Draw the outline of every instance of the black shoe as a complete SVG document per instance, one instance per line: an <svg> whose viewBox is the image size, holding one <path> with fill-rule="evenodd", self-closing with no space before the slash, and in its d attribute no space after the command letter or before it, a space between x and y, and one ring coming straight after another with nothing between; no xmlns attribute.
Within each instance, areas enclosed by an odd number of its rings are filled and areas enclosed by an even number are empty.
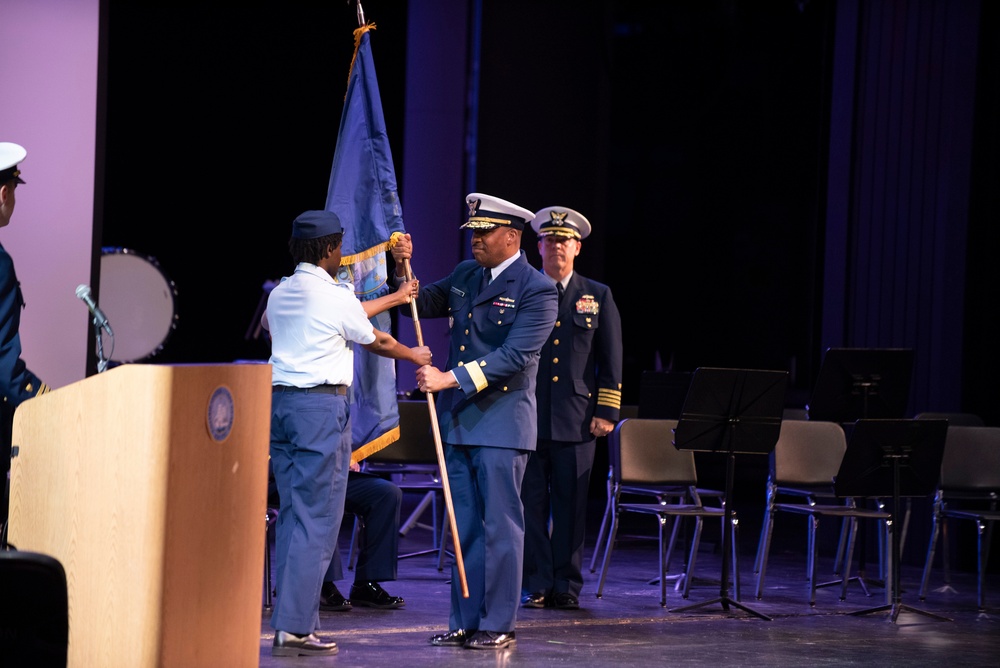
<svg viewBox="0 0 1000 668"><path fill-rule="evenodd" d="M314 634L309 634L305 636L301 636L278 630L275 634L271 652L272 656L313 656L338 654L339 649L335 641L323 642Z"/></svg>
<svg viewBox="0 0 1000 668"><path fill-rule="evenodd" d="M371 581L363 583L354 583L351 588L350 593L351 602L355 605L369 607L380 609L394 609L402 607L405 603L403 598L391 596L376 582Z"/></svg>
<svg viewBox="0 0 1000 668"><path fill-rule="evenodd" d="M521 599L522 606L526 608L544 608L546 604L546 598L545 594L541 592L524 594Z"/></svg>
<svg viewBox="0 0 1000 668"><path fill-rule="evenodd" d="M498 650L516 647L516 641L515 632L507 632L477 631L472 637L467 640L464 646L467 649Z"/></svg>
<svg viewBox="0 0 1000 668"><path fill-rule="evenodd" d="M463 629L451 630L445 633L435 635L430 638L430 644L443 647L464 647L465 643L474 633Z"/></svg>
<svg viewBox="0 0 1000 668"><path fill-rule="evenodd" d="M321 589L319 608L322 611L349 611L352 607L352 602L341 595L334 583L330 582L324 582Z"/></svg>
<svg viewBox="0 0 1000 668"><path fill-rule="evenodd" d="M567 592L561 592L555 594L552 598L551 604L555 609L568 610L574 610L579 609L579 602L577 597Z"/></svg>

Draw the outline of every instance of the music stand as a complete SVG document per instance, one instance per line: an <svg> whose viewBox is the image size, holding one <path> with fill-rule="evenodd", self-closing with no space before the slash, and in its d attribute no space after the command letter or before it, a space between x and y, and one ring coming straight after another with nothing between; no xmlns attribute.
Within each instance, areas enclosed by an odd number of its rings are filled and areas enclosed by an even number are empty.
<svg viewBox="0 0 1000 668"><path fill-rule="evenodd" d="M828 348L823 359L811 399L807 406L808 418L812 420L846 423L860 419L899 418L904 416L909 397L914 351L906 348Z"/></svg>
<svg viewBox="0 0 1000 668"><path fill-rule="evenodd" d="M886 611L890 612L890 621L895 622L900 612L905 610L945 621L952 621L945 617L906 605L901 602L899 575L901 550L897 522L901 497L926 497L933 493L939 480L948 424L948 420L885 419L857 420L853 430L834 485L835 493L841 497L892 497L891 527L890 602L885 605L850 613L856 615Z"/></svg>
<svg viewBox="0 0 1000 668"><path fill-rule="evenodd" d="M712 368L698 368L694 373L677 426L673 444L677 449L727 454L725 493L725 530L723 534L722 568L720 597L669 611L681 612L717 603L727 612L733 606L767 621L771 618L730 598L729 583L732 531L733 484L736 453L767 455L773 451L779 436L789 373L782 371Z"/></svg>
<svg viewBox="0 0 1000 668"><path fill-rule="evenodd" d="M894 419L904 417L909 397L914 351L908 348L828 348L823 359L811 399L807 407L808 420L839 422L843 425L861 419ZM859 541L858 577L843 574L849 581L857 580L866 595L870 595L866 582L865 569L867 546L867 534L862 531ZM840 584L842 580L817 584L819 588Z"/></svg>

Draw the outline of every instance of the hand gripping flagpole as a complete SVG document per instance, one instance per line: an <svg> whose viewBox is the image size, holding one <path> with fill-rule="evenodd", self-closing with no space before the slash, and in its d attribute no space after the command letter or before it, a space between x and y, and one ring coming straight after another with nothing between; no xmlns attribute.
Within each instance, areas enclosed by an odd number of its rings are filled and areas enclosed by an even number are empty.
<svg viewBox="0 0 1000 668"><path fill-rule="evenodd" d="M464 598L469 598L469 593L464 564L451 496L448 476L433 393L427 391L426 396L431 426L436 448L436 453L441 474L442 490L451 530L456 565ZM418 346L424 345L417 309L416 301L411 297L410 301L412 317ZM407 282L413 279L409 259L404 259L403 263Z"/></svg>

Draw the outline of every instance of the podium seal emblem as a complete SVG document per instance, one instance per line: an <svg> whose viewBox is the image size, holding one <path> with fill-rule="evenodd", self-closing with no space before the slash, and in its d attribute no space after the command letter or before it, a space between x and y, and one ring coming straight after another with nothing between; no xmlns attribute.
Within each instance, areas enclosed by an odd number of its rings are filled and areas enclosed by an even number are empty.
<svg viewBox="0 0 1000 668"><path fill-rule="evenodd" d="M209 401L207 412L207 424L209 433L215 441L222 442L229 436L234 422L234 403L232 395L228 388L220 385L212 394Z"/></svg>

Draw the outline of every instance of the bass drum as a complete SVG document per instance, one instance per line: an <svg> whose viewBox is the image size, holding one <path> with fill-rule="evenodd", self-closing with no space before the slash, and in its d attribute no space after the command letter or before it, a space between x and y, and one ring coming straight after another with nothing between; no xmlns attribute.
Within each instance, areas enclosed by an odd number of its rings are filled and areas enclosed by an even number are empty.
<svg viewBox="0 0 1000 668"><path fill-rule="evenodd" d="M176 327L175 298L177 294L174 283L165 275L156 259L126 248L102 248L99 291L100 307L107 317L114 334L112 350L108 351L110 361L121 363L137 362L153 357L161 351L169 336Z"/></svg>

